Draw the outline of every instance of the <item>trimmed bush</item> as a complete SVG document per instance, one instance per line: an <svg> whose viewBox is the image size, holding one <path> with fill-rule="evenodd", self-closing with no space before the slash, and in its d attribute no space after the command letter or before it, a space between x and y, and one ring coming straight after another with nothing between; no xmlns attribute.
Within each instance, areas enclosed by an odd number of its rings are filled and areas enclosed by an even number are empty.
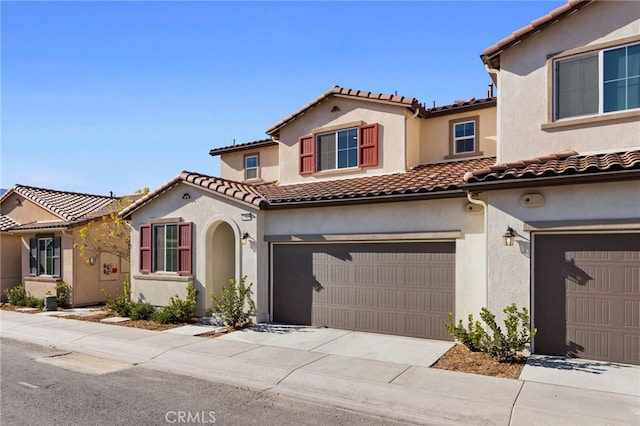
<svg viewBox="0 0 640 426"><path fill-rule="evenodd" d="M118 296L114 297L106 293L106 291L102 288L102 292L106 300L106 307L111 310L115 312L122 317L129 317L131 313L131 310L134 304L131 300L129 283L128 282L128 276L125 274L125 278L122 283L122 292Z"/></svg>
<svg viewBox="0 0 640 426"><path fill-rule="evenodd" d="M67 301L67 297L70 291L70 285L64 281L57 283L54 287L56 293L57 305L60 307L64 307Z"/></svg>
<svg viewBox="0 0 640 426"><path fill-rule="evenodd" d="M155 307L147 302L143 302L145 303L140 302L131 306L130 312L130 316L131 320L147 320L151 318L155 311Z"/></svg>
<svg viewBox="0 0 640 426"><path fill-rule="evenodd" d="M26 306L26 299L27 295L23 285L18 285L11 288L5 289L4 292L8 302L10 305L19 306Z"/></svg>

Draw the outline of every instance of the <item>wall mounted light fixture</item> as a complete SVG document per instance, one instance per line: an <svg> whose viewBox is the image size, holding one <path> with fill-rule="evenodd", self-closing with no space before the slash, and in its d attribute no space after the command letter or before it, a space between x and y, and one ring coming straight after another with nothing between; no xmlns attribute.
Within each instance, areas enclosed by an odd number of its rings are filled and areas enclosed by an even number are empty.
<svg viewBox="0 0 640 426"><path fill-rule="evenodd" d="M507 246L513 246L515 238L515 234L513 229L509 225L503 235L504 245Z"/></svg>
<svg viewBox="0 0 640 426"><path fill-rule="evenodd" d="M191 197L189 193L184 193L182 197L183 200L189 200Z"/></svg>
<svg viewBox="0 0 640 426"><path fill-rule="evenodd" d="M88 259L88 263L90 266L94 266L96 262L96 258L95 257L91 257Z"/></svg>
<svg viewBox="0 0 640 426"><path fill-rule="evenodd" d="M241 237L241 243L244 245L246 245L250 236L248 232L244 232Z"/></svg>

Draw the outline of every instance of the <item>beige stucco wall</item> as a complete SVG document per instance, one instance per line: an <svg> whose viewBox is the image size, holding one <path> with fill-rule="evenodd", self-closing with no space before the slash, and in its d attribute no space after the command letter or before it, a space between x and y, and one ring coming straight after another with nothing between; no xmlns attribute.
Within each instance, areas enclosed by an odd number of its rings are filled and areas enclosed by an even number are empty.
<svg viewBox="0 0 640 426"><path fill-rule="evenodd" d="M498 162L507 162L574 149L581 153L611 149L624 149L640 146L640 113L631 119L578 125L545 130L540 128L548 122L547 114L553 100L547 96L552 74L548 72L548 56L572 49L599 44L628 37L638 37L640 33L640 7L633 1L597 2L586 7L502 53L498 97L500 125Z"/></svg>
<svg viewBox="0 0 640 426"><path fill-rule="evenodd" d="M478 117L478 128L479 132L478 136L479 150L483 156L496 156L497 124L497 108L493 106L485 108L472 110L454 114L450 114L432 117L420 121L421 126L420 155L418 164L432 163L445 161L450 152L450 143L451 139L450 130L450 121L463 119L467 118ZM460 156L460 159L469 158Z"/></svg>
<svg viewBox="0 0 640 426"><path fill-rule="evenodd" d="M21 252L22 244L20 236L7 233L0 233L0 297L5 300L4 290L22 283L22 275Z"/></svg>
<svg viewBox="0 0 640 426"><path fill-rule="evenodd" d="M253 283L253 298L257 305L258 321L265 320L267 277L266 270L258 271L258 264L267 264L259 257L267 255L266 251L258 253L257 245L260 240L255 209L242 203L219 196L187 184L181 184L144 206L133 214L132 220L131 287L133 300L144 300L158 306L166 305L169 301L169 297L178 294L181 298L186 295L185 287L190 283L199 291L197 315L202 315L213 306L209 293L218 289L220 277L213 273L211 267L218 261L233 259L235 263L235 276L225 277L239 279L246 274L248 283ZM175 274L140 274L139 269L139 226L159 218L181 218L185 221L193 222L193 246L192 259L193 277L182 277ZM228 232L223 237L222 245L227 247L216 246L213 242L219 225L229 227L234 235L230 238ZM252 221L242 221L241 213L255 213ZM250 236L246 244L241 244L240 236L246 231ZM188 200L183 200L182 196L187 191L192 197ZM223 250L218 254L213 250Z"/></svg>
<svg viewBox="0 0 640 426"><path fill-rule="evenodd" d="M464 198L407 202L381 203L374 206L365 204L348 206L266 211L265 236L292 235L302 239L308 234L379 234L374 238L385 238L384 233L421 233L455 231L461 231L461 236L455 239L456 249L456 292L455 313L457 318L465 318L470 313L477 313L484 304L486 299L484 281L485 274L484 243L484 220L482 215L470 215L464 210L468 201Z"/></svg>
<svg viewBox="0 0 640 426"><path fill-rule="evenodd" d="M532 258L531 232L524 230L524 223L552 221L609 221L617 219L634 219L640 223L640 182L636 181L619 182L492 191L490 195L488 244L489 262L489 308L498 313L507 305L514 302L519 306L530 306ZM526 193L538 193L544 196L545 201L543 206L534 208L521 207L520 198ZM504 246L502 236L508 226L512 226L517 236L515 245L511 247ZM601 230L606 231L608 225L602 225ZM547 232L554 232L553 227Z"/></svg>
<svg viewBox="0 0 640 426"><path fill-rule="evenodd" d="M344 178L406 171L406 148L405 144L406 130L405 122L411 118L404 107L361 100L355 100L336 97L332 97L312 109L280 130L280 145L279 162L281 166L280 173L280 184L287 184ZM298 141L299 137L311 134L313 129L350 123L362 121L366 124L379 123L378 151L379 157L378 166L335 171L321 172L303 176L299 174L299 148ZM339 111L331 112L334 107L338 107Z"/></svg>
<svg viewBox="0 0 640 426"><path fill-rule="evenodd" d="M279 171L278 162L279 154L278 145L259 148L220 155L220 169L221 177L227 179L241 182L245 181L245 177L244 160L245 156L259 154L259 163L260 179L247 181L250 183L267 182L273 182L279 180Z"/></svg>
<svg viewBox="0 0 640 426"><path fill-rule="evenodd" d="M7 215L17 222L23 224L38 221L42 221L61 220L61 218L46 210L19 194L12 193L3 201L0 209L1 213ZM15 204L18 199L21 204Z"/></svg>

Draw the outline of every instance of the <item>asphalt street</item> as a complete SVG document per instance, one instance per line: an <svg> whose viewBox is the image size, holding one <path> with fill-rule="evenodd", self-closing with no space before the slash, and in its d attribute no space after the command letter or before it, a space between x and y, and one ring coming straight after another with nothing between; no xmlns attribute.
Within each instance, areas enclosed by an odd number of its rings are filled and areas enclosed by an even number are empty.
<svg viewBox="0 0 640 426"><path fill-rule="evenodd" d="M0 370L0 422L3 426L24 425L200 425L208 424L240 425L398 425L402 423L340 409L287 398L254 390L151 370L136 366L59 350L49 347L3 338L0 342L1 347Z"/></svg>

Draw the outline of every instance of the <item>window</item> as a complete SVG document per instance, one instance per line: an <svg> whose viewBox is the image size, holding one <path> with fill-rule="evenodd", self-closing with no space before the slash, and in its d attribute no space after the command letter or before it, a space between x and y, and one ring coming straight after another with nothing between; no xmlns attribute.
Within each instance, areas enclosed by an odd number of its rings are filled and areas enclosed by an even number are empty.
<svg viewBox="0 0 640 426"><path fill-rule="evenodd" d="M467 153L476 151L475 146L476 135L475 126L475 121L468 121L454 124L454 153L456 154Z"/></svg>
<svg viewBox="0 0 640 426"><path fill-rule="evenodd" d="M299 141L300 149L300 174L309 174L319 171L342 169L358 167L365 167L378 166L378 124L373 123L352 128L343 129L311 135L301 137Z"/></svg>
<svg viewBox="0 0 640 426"><path fill-rule="evenodd" d="M255 155L251 155L245 156L245 180L258 179L259 177L259 158L257 154Z"/></svg>
<svg viewBox="0 0 640 426"><path fill-rule="evenodd" d="M555 61L555 99L554 118L558 119L614 112L640 108L640 43L593 52Z"/></svg>
<svg viewBox="0 0 640 426"><path fill-rule="evenodd" d="M192 223L188 222L181 222L179 223L172 223L148 224L140 226L140 272L144 273L155 272L175 272L181 275L190 275L192 272Z"/></svg>
<svg viewBox="0 0 640 426"><path fill-rule="evenodd" d="M466 157L470 156L483 155L479 150L478 136L479 134L479 116L468 116L449 121L449 155L445 158L454 158L460 156Z"/></svg>
<svg viewBox="0 0 640 426"><path fill-rule="evenodd" d="M318 171L354 167L358 166L358 151L357 128L348 129L316 136L316 147L318 154L317 158L318 162L316 170Z"/></svg>
<svg viewBox="0 0 640 426"><path fill-rule="evenodd" d="M47 276L60 277L61 269L61 237L45 236L47 237L36 237L30 238L30 274L34 276Z"/></svg>

